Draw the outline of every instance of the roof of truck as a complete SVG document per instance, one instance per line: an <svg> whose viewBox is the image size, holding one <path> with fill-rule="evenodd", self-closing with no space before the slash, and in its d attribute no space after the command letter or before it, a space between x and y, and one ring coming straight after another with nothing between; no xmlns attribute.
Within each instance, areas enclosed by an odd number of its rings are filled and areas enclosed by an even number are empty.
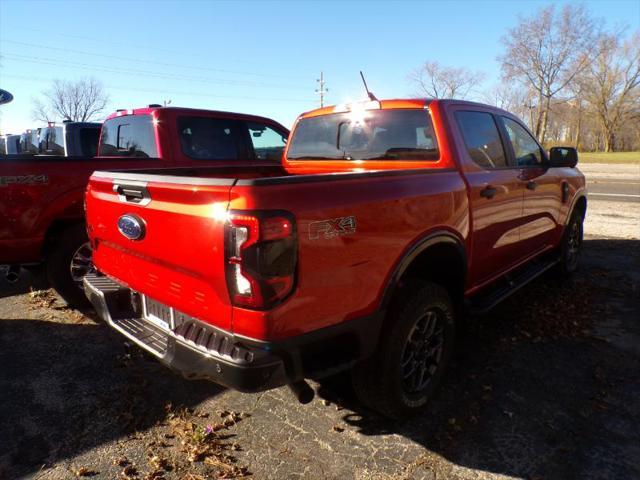
<svg viewBox="0 0 640 480"><path fill-rule="evenodd" d="M231 117L244 120L260 121L275 124L282 126L281 124L273 119L265 117L249 114L235 112L211 110L207 109L199 109L183 107L166 107L153 105L145 107L130 109L120 109L108 116L106 120L126 115L152 115L156 112L160 113L167 112L178 113L183 112L187 114L199 116L214 116Z"/></svg>
<svg viewBox="0 0 640 480"><path fill-rule="evenodd" d="M471 106L479 106L484 108L488 108L505 113L509 113L497 107L472 101L455 99L410 98L404 99L397 99L367 100L328 106L322 108L311 110L301 114L299 118L307 118L344 112L352 110L354 107L365 110L374 109L427 109L431 103L437 102L439 104L461 104Z"/></svg>

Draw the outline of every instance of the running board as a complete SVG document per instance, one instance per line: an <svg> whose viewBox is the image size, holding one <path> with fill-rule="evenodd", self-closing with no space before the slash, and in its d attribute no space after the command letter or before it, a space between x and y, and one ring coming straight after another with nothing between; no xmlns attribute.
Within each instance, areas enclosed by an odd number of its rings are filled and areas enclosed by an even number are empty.
<svg viewBox="0 0 640 480"><path fill-rule="evenodd" d="M467 312L473 315L480 315L486 313L499 303L542 274L547 271L558 263L557 259L537 260L513 273L507 275L503 278L497 281L494 286L473 296L467 303Z"/></svg>

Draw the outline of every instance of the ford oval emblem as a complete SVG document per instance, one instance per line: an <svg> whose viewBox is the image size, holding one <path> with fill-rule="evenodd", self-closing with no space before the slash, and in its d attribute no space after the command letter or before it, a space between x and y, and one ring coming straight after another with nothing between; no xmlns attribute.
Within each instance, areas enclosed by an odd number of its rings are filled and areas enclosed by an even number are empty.
<svg viewBox="0 0 640 480"><path fill-rule="evenodd" d="M131 240L139 240L144 237L145 231L144 222L139 217L132 215L124 215L119 218L117 223L118 229L122 235Z"/></svg>

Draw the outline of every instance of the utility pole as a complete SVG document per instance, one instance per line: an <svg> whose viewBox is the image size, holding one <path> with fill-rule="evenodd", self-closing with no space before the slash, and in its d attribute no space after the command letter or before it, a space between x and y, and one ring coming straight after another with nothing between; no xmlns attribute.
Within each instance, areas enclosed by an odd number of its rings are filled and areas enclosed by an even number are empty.
<svg viewBox="0 0 640 480"><path fill-rule="evenodd" d="M325 95L329 90L325 87L326 83L324 80L323 72L321 72L320 77L317 81L319 88L318 88L314 91L320 95L320 108L324 107L324 99Z"/></svg>
<svg viewBox="0 0 640 480"><path fill-rule="evenodd" d="M167 99L169 100L163 100L163 104L165 108L166 107L172 103L171 99Z"/></svg>

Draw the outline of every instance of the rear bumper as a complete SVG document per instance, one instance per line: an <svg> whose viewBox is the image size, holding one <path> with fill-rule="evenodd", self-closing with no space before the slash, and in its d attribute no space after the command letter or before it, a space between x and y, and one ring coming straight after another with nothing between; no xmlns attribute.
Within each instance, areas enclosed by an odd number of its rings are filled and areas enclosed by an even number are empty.
<svg viewBox="0 0 640 480"><path fill-rule="evenodd" d="M190 379L206 379L227 387L244 392L258 392L297 382L305 378L319 378L345 369L373 353L376 347L384 312L277 342L267 342L238 336L181 313L182 323L168 330L163 329L143 318L137 305L137 294L108 277L97 274L88 274L84 280L85 293L102 319L130 340L151 353L167 366Z"/></svg>
<svg viewBox="0 0 640 480"><path fill-rule="evenodd" d="M165 330L144 319L135 308L135 294L130 290L107 277L90 274L84 278L85 293L102 319L130 340L151 353L167 366L190 379L205 379L230 388L245 392L261 391L281 386L288 383L283 360L265 350L248 347L237 341L232 334L187 316L180 326L171 330Z"/></svg>

